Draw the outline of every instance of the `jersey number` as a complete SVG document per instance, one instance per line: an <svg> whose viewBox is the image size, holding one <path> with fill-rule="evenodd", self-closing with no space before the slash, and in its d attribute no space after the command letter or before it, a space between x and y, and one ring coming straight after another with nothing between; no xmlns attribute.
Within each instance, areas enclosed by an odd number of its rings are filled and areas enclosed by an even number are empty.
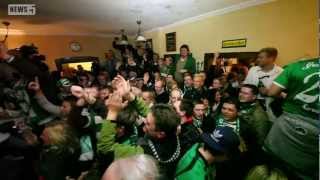
<svg viewBox="0 0 320 180"><path fill-rule="evenodd" d="M319 93L318 93L314 95L308 95L312 93L309 92L316 90L318 88L319 88L320 83L318 79L318 81L312 85L308 88L301 92L297 94L294 98L295 99L301 100L303 102L309 104L313 103L318 100L320 100L319 97ZM305 77L303 81L304 85L306 85L313 76L320 75L320 72L316 72L316 73L311 74ZM312 109L307 108L310 110ZM318 91L317 91L315 92L320 92ZM317 111L316 109L315 111Z"/></svg>

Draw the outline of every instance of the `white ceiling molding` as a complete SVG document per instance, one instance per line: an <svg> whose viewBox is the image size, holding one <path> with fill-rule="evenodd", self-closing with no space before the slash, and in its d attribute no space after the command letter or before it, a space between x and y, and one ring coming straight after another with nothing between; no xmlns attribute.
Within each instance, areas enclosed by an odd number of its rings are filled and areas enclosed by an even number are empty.
<svg viewBox="0 0 320 180"><path fill-rule="evenodd" d="M145 31L142 33L147 33L151 32L160 31L165 29L170 28L177 26L194 22L205 19L209 17L212 17L229 13L243 9L268 3L273 2L278 0L250 0L252 1L248 1L234 5L224 8L216 10L206 13L193 17L182 20L171 24Z"/></svg>

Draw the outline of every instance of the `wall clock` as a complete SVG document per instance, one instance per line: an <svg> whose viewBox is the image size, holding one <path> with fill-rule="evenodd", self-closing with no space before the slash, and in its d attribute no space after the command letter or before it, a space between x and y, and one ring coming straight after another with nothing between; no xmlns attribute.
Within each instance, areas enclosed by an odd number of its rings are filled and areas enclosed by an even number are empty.
<svg viewBox="0 0 320 180"><path fill-rule="evenodd" d="M70 48L73 52L77 52L81 50L81 46L79 42L74 42L76 41L70 43Z"/></svg>

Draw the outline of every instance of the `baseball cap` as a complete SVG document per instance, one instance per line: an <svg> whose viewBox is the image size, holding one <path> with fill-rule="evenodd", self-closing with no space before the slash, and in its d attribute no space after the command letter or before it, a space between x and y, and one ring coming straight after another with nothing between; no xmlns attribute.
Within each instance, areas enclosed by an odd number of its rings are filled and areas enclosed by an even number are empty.
<svg viewBox="0 0 320 180"><path fill-rule="evenodd" d="M225 127L218 127L212 132L214 133L203 133L201 136L201 137L204 142L211 150L220 152L227 153L233 152L237 150L239 145L240 145L240 141L238 136L233 130L231 127L223 126Z"/></svg>

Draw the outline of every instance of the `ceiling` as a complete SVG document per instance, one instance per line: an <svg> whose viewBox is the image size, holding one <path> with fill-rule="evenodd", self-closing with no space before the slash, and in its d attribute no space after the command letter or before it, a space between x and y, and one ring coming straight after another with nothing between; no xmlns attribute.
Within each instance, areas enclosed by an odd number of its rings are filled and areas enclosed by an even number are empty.
<svg viewBox="0 0 320 180"><path fill-rule="evenodd" d="M127 33L132 35L137 32L137 26L136 21L138 17L142 20L142 31L151 30L190 18L211 12L239 5L250 2L256 2L260 0L0 0L0 21L6 20L11 23L10 28L11 32L20 32L28 34L84 34L105 35L118 34L120 29L125 29ZM36 4L36 16L8 16L8 4ZM5 28L1 23L0 28Z"/></svg>

